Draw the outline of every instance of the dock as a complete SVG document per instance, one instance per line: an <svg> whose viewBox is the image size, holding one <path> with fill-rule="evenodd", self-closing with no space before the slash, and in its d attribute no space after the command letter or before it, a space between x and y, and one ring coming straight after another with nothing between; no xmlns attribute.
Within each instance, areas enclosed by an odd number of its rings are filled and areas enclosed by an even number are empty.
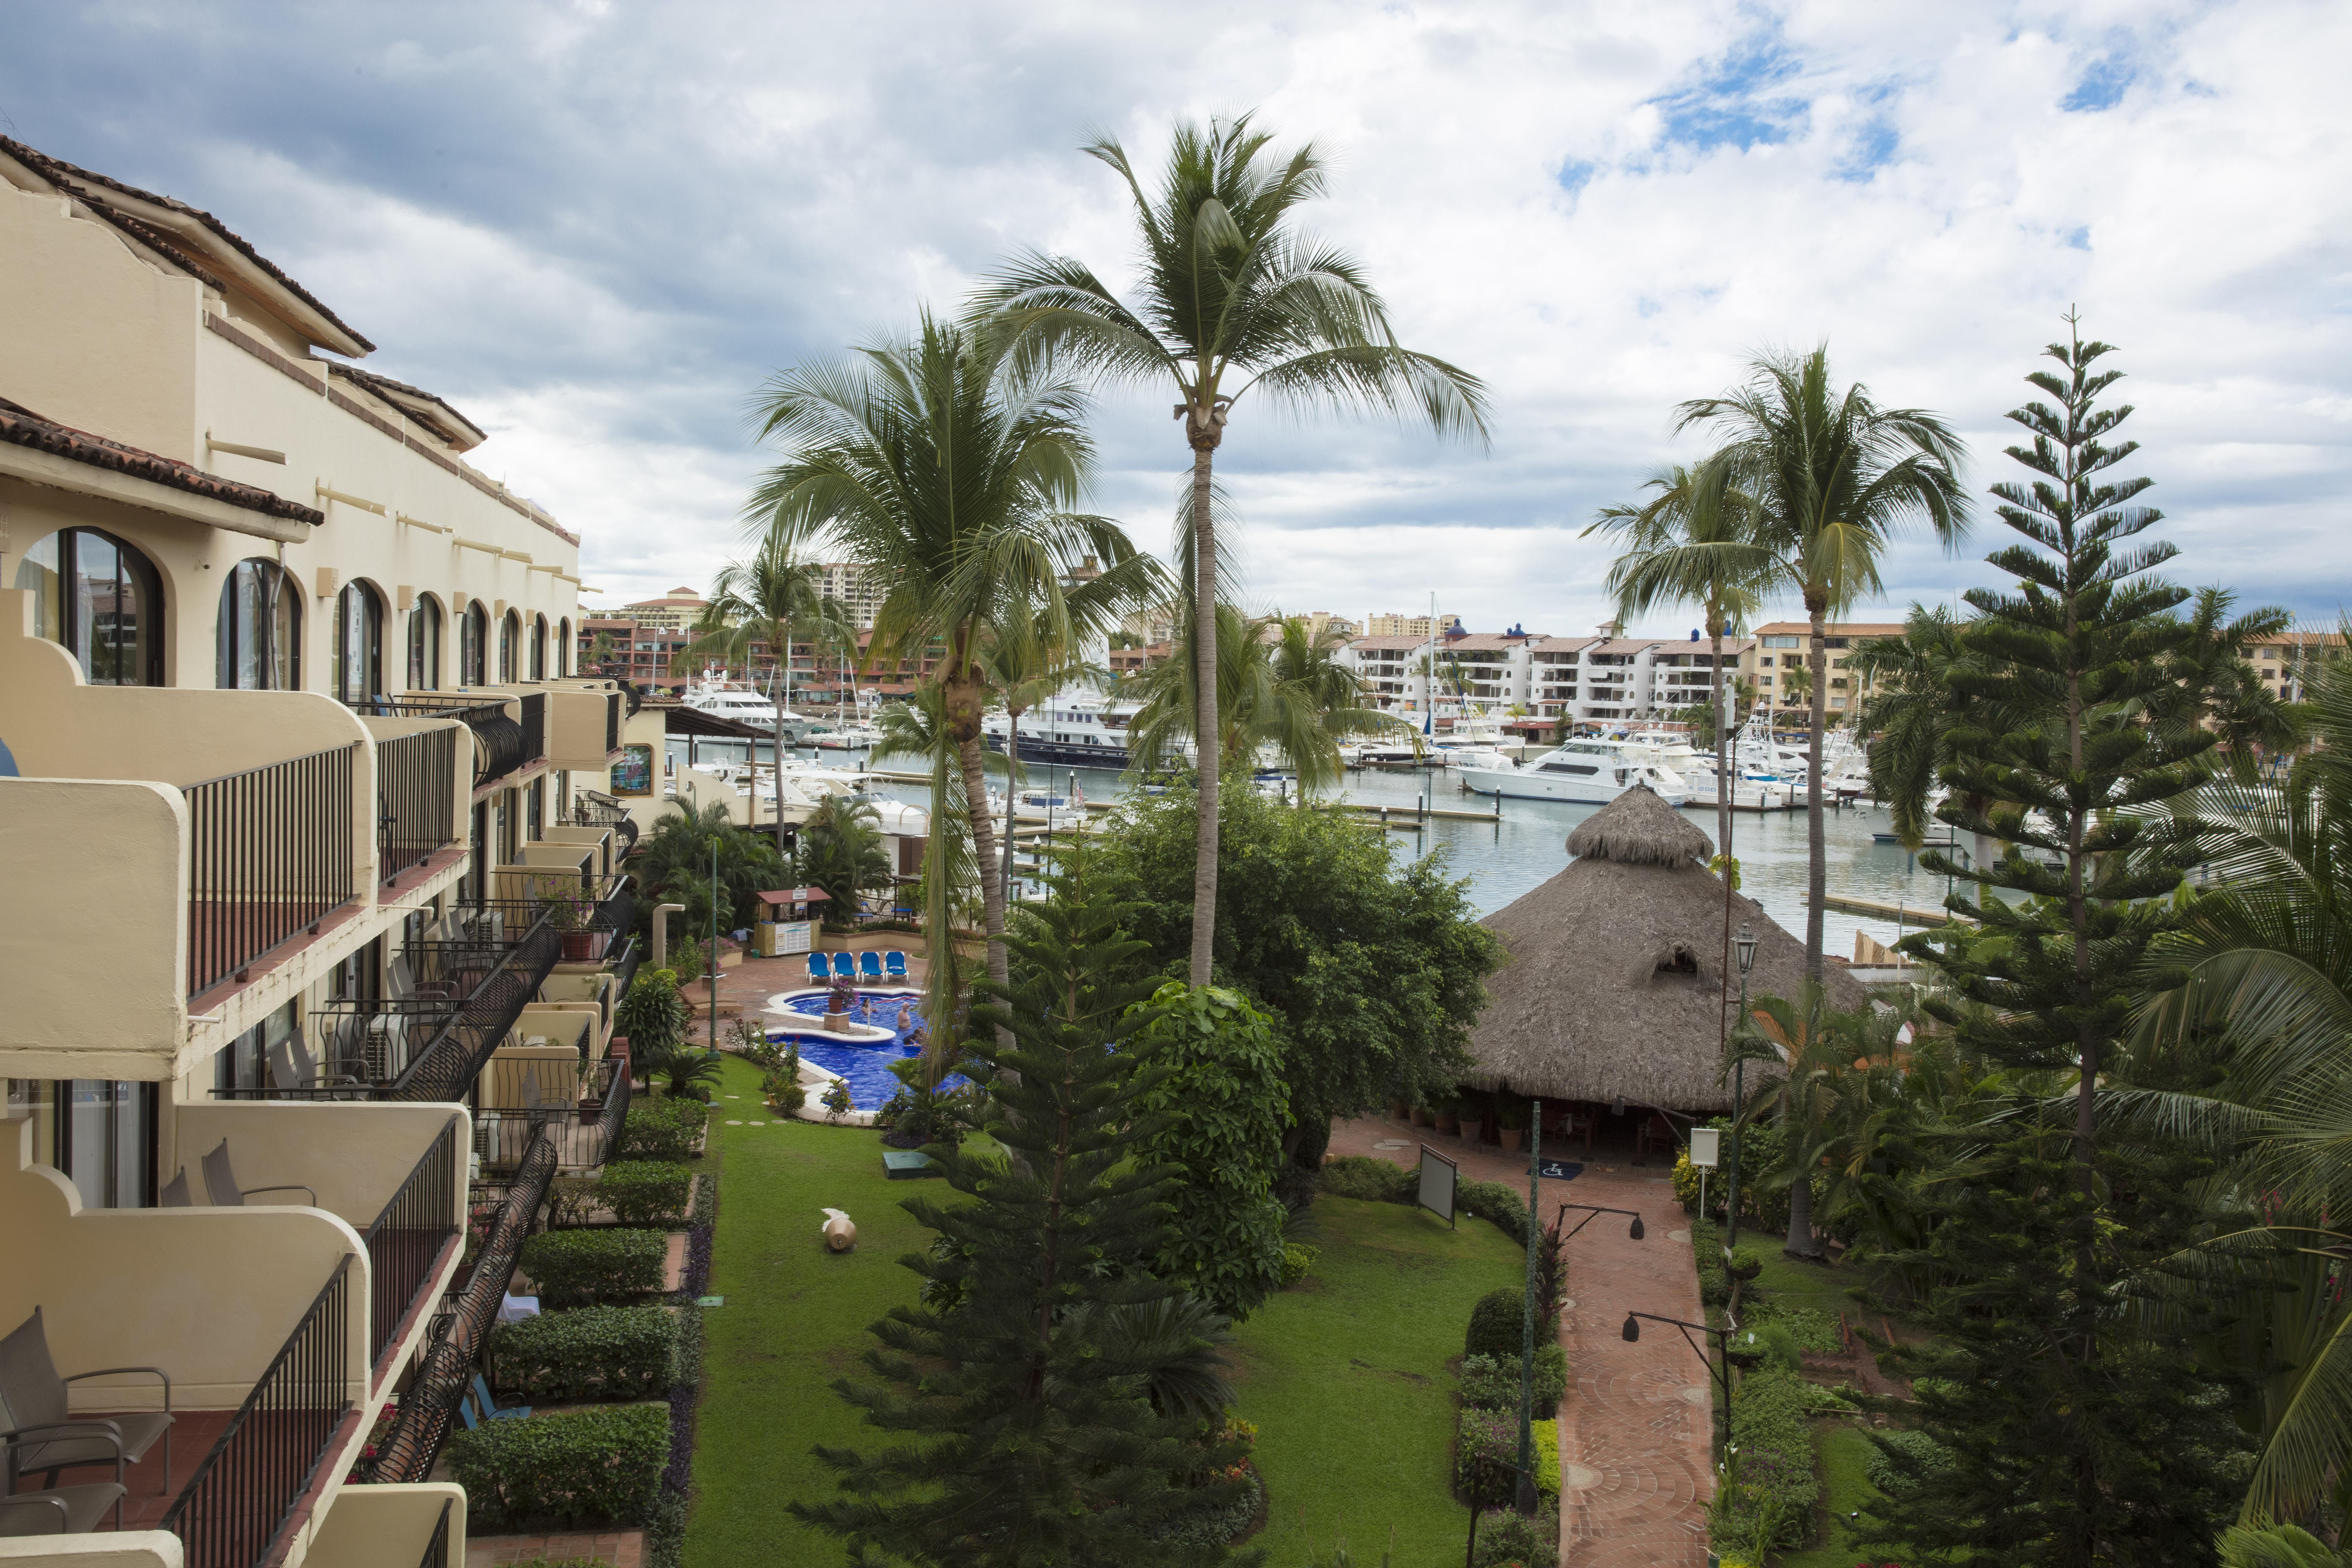
<svg viewBox="0 0 2352 1568"><path fill-rule="evenodd" d="M1913 909L1905 903L1891 903L1830 893L1824 897L1824 907L1843 912L1895 922L1900 927L1939 927L1951 923L1954 918L1948 911L1939 908Z"/></svg>

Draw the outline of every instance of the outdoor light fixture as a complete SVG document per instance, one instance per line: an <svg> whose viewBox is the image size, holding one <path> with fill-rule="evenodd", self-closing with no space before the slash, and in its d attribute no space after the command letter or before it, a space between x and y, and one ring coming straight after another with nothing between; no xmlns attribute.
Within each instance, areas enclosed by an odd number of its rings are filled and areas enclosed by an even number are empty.
<svg viewBox="0 0 2352 1568"><path fill-rule="evenodd" d="M1562 1203L1559 1207L1554 1228L1564 1223L1565 1213L1571 1209L1585 1213L1587 1217L1574 1229L1562 1237L1563 1244L1577 1234L1601 1214L1628 1215L1632 1221L1628 1233L1631 1239L1641 1240L1645 1238L1645 1229L1642 1216L1638 1212L1625 1209L1569 1203Z"/></svg>
<svg viewBox="0 0 2352 1568"><path fill-rule="evenodd" d="M1739 968L1744 978L1751 972L1759 941L1750 928L1744 924L1733 941Z"/></svg>
<svg viewBox="0 0 2352 1568"><path fill-rule="evenodd" d="M1722 1399L1718 1408L1724 1416L1727 1443L1724 1452L1727 1457L1738 1450L1727 1444L1729 1414L1731 1403L1730 1364L1727 1354L1718 1364L1711 1360L1698 1341L1692 1339L1692 1332L1722 1338L1727 1353L1729 1335L1738 1330L1737 1322L1719 1328L1651 1313L1630 1310L1621 1331L1624 1341L1630 1343L1639 1342L1640 1337L1639 1320L1645 1319L1676 1327L1712 1374L1718 1374L1722 1388Z"/></svg>
<svg viewBox="0 0 2352 1568"><path fill-rule="evenodd" d="M1738 1243L1739 1218L1739 1159L1740 1150L1739 1118L1745 1113L1744 1079L1745 1055L1741 1055L1735 1063L1735 1089L1734 1121L1727 1173L1728 1193L1727 1236L1721 1246L1727 1258ZM1748 1000L1748 979L1759 942L1750 927L1744 922L1733 942L1740 972L1740 999L1738 1016L1742 1027L1748 1027L1750 1016Z"/></svg>

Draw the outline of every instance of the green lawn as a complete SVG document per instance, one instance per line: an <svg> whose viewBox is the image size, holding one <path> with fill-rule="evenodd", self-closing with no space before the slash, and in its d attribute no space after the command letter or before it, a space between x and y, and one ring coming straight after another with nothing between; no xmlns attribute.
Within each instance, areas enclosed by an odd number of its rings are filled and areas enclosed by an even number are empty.
<svg viewBox="0 0 2352 1568"><path fill-rule="evenodd" d="M725 1127L728 1118L765 1120L754 1068L730 1057L712 1120L724 1172L711 1288L727 1304L706 1314L706 1382L694 1459L697 1497L684 1551L686 1568L837 1562L838 1543L793 1521L784 1503L835 1496L834 1477L809 1452L815 1444L868 1447L877 1436L830 1388L836 1377L862 1380L866 1326L913 1295L917 1281L896 1260L929 1238L897 1205L919 1184L886 1182L873 1133L800 1123ZM1455 1231L1416 1208L1324 1197L1316 1205L1321 1257L1306 1283L1276 1296L1237 1331L1238 1413L1260 1427L1258 1459L1272 1497L1265 1543L1274 1568L1297 1568L1343 1535L1376 1558L1394 1525L1400 1565L1454 1560L1468 1517L1451 1499L1446 1468L1454 1410L1448 1361L1459 1354L1471 1303L1484 1291L1519 1280L1524 1256L1489 1224L1466 1218ZM845 1209L859 1226L858 1250L842 1258L824 1253L818 1232L824 1205Z"/></svg>
<svg viewBox="0 0 2352 1568"><path fill-rule="evenodd" d="M1259 1427L1258 1461L1270 1490L1268 1527L1255 1543L1267 1546L1272 1568L1297 1568L1345 1536L1360 1561L1378 1561L1393 1525L1399 1565L1458 1562L1467 1525L1467 1510L1451 1499L1447 1465L1455 1409L1447 1362L1460 1354L1470 1308L1481 1293L1521 1279L1525 1255L1490 1225L1466 1217L1455 1231L1420 1209L1324 1196L1315 1205L1321 1257L1303 1285L1276 1296L1237 1331L1238 1414Z"/></svg>
<svg viewBox="0 0 2352 1568"><path fill-rule="evenodd" d="M1807 1552L1782 1554L1776 1559L1780 1568L1853 1568L1858 1558L1856 1550L1847 1545L1843 1521L1877 1495L1866 1478L1865 1464L1874 1449L1864 1431L1849 1420L1816 1422L1817 1447L1824 1505L1829 1517L1824 1544Z"/></svg>

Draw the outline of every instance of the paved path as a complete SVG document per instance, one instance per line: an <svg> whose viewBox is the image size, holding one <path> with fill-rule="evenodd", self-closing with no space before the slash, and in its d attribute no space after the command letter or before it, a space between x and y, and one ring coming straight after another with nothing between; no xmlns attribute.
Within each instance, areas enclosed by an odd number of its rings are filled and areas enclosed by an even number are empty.
<svg viewBox="0 0 2352 1568"><path fill-rule="evenodd" d="M1590 1163L1572 1181L1542 1183L1542 1204L1549 1213L1561 1201L1636 1210L1643 1215L1645 1239L1633 1242L1623 1216L1596 1215L1568 1247L1569 1306L1559 1331L1574 1377L1573 1393L1560 1412L1562 1568L1702 1568L1706 1559L1705 1509L1711 1491L1712 1401L1706 1368L1677 1331L1645 1321L1638 1344L1621 1338L1625 1312L1638 1310L1696 1321L1701 1315L1685 1215L1674 1202L1664 1167L1633 1167L1629 1130L1614 1150L1605 1131ZM1382 1118L1365 1118L1335 1128L1331 1152L1372 1155L1411 1166L1423 1142L1459 1161L1464 1176L1527 1187L1526 1158Z"/></svg>

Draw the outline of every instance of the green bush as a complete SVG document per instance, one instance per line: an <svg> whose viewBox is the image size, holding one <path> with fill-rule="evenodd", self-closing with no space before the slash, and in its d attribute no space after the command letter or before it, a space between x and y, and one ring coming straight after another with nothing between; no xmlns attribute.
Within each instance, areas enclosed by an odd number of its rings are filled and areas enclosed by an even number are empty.
<svg viewBox="0 0 2352 1568"><path fill-rule="evenodd" d="M632 1103L612 1159L623 1161L638 1160L676 1163L689 1159L709 1116L709 1106L696 1100L674 1096Z"/></svg>
<svg viewBox="0 0 2352 1568"><path fill-rule="evenodd" d="M597 1184L598 1197L622 1225L633 1226L672 1226L682 1224L693 1177L683 1163L662 1161L616 1161L604 1165Z"/></svg>
<svg viewBox="0 0 2352 1568"><path fill-rule="evenodd" d="M677 973L669 969L641 971L614 1013L614 1033L630 1041L633 1064L641 1064L674 1047L684 1037L690 1017L688 1006L679 991Z"/></svg>
<svg viewBox="0 0 2352 1568"><path fill-rule="evenodd" d="M650 1294L662 1289L668 1241L664 1232L647 1229L574 1229L545 1232L527 1239L519 1257L521 1268L538 1284L545 1306L559 1307Z"/></svg>
<svg viewBox="0 0 2352 1568"><path fill-rule="evenodd" d="M469 1527L483 1534L520 1529L642 1524L653 1510L669 1444L669 1410L663 1405L636 1405L489 1422L453 1436L446 1449L451 1478L467 1489Z"/></svg>
<svg viewBox="0 0 2352 1568"><path fill-rule="evenodd" d="M1738 1450L1738 1487L1727 1510L1735 1524L1751 1527L1758 1517L1769 1511L1775 1521L1774 1544L1792 1545L1810 1530L1818 1492L1811 1437L1806 1416L1807 1400L1804 1381L1794 1373L1769 1365L1747 1375L1738 1385L1732 1403L1730 1436Z"/></svg>
<svg viewBox="0 0 2352 1568"><path fill-rule="evenodd" d="M1889 1498L1897 1498L1917 1480L1950 1467L1951 1457L1948 1451L1926 1432L1906 1429L1868 1434L1874 1447L1864 1467L1870 1484Z"/></svg>
<svg viewBox="0 0 2352 1568"><path fill-rule="evenodd" d="M1254 1468L1246 1472L1240 1493L1223 1507L1204 1506L1169 1524L1150 1531L1150 1539L1170 1546L1201 1549L1222 1548L1253 1522L1264 1498L1264 1484Z"/></svg>
<svg viewBox="0 0 2352 1568"><path fill-rule="evenodd" d="M1558 1551L1553 1540L1559 1516L1554 1510L1543 1524L1510 1510L1497 1510L1481 1515L1477 1529L1475 1568L1533 1568L1538 1563L1549 1564L1558 1562Z"/></svg>
<svg viewBox="0 0 2352 1568"><path fill-rule="evenodd" d="M1801 1355L1795 1338L1786 1326L1768 1322L1759 1326L1748 1327L1739 1337L1743 1348L1760 1351L1766 1358L1761 1365L1794 1373L1801 1373Z"/></svg>
<svg viewBox="0 0 2352 1568"><path fill-rule="evenodd" d="M1507 1356L1476 1354L1465 1357L1460 1373L1460 1398L1465 1406L1517 1411L1520 1394L1519 1357L1516 1350ZM1538 1345L1534 1362L1533 1417L1539 1420L1554 1419L1566 1390L1568 1363L1564 1349L1555 1342Z"/></svg>
<svg viewBox="0 0 2352 1568"><path fill-rule="evenodd" d="M1286 1243L1283 1249L1282 1283L1286 1287L1296 1283L1309 1272L1319 1255L1319 1249L1299 1243Z"/></svg>
<svg viewBox="0 0 2352 1568"><path fill-rule="evenodd" d="M1459 1210L1493 1223L1516 1243L1524 1247L1528 1238L1528 1217L1524 1198L1510 1187L1499 1183L1467 1181L1457 1184L1455 1203Z"/></svg>
<svg viewBox="0 0 2352 1568"><path fill-rule="evenodd" d="M1486 1355L1516 1362L1524 1342L1525 1292L1520 1287L1501 1287L1486 1294L1474 1305L1465 1339L1465 1355Z"/></svg>
<svg viewBox="0 0 2352 1568"><path fill-rule="evenodd" d="M662 1396L669 1387L677 1331L677 1316L660 1306L625 1307L606 1306L551 1312L495 1327L490 1339L498 1386L537 1403L590 1400L619 1401Z"/></svg>
<svg viewBox="0 0 2352 1568"><path fill-rule="evenodd" d="M1517 1412L1470 1407L1460 1411L1455 1448L1455 1484L1458 1494L1468 1500L1490 1506L1511 1502L1517 1491L1516 1468L1518 1458L1518 1432Z"/></svg>
<svg viewBox="0 0 2352 1568"><path fill-rule="evenodd" d="M1701 1299L1704 1305L1709 1308L1721 1308L1728 1302L1730 1281L1724 1269L1719 1232L1714 1225L1700 1220L1692 1226L1692 1242Z"/></svg>
<svg viewBox="0 0 2352 1568"><path fill-rule="evenodd" d="M1835 1354L1845 1348L1836 1315L1822 1309L1787 1306L1768 1296L1758 1296L1752 1284L1742 1297L1741 1311L1742 1324L1762 1330L1768 1323L1783 1329L1790 1335L1799 1350Z"/></svg>
<svg viewBox="0 0 2352 1568"><path fill-rule="evenodd" d="M1418 1172L1379 1159L1362 1156L1339 1156L1323 1166L1318 1173L1318 1189L1334 1195L1364 1201L1411 1203L1415 1201L1418 1186Z"/></svg>

